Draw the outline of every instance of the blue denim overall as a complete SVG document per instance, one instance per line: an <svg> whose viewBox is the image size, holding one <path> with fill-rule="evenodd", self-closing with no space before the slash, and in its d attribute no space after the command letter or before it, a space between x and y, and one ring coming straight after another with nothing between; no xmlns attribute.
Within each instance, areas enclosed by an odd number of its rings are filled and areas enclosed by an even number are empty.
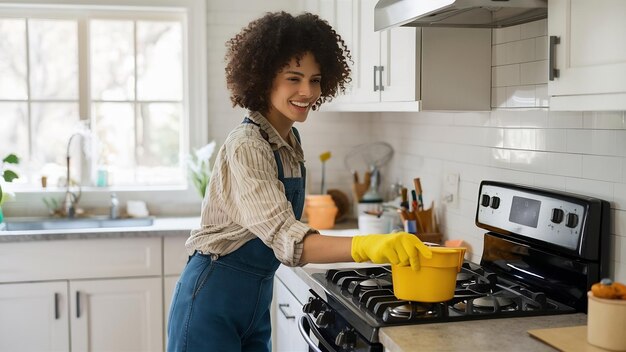
<svg viewBox="0 0 626 352"><path fill-rule="evenodd" d="M271 331L270 306L272 298L274 274L280 264L271 249L257 237L230 254L219 257L214 255L196 252L189 260L175 288L169 315L167 351L209 352L252 351L267 352L271 351ZM303 210L305 193L305 172L304 163L300 162L302 177L296 178L285 178L282 164L278 151L273 151L278 168L278 179L284 184L286 197L290 201L296 218L300 219ZM246 117L243 123L257 124ZM293 131L300 142L298 131L293 127Z"/></svg>

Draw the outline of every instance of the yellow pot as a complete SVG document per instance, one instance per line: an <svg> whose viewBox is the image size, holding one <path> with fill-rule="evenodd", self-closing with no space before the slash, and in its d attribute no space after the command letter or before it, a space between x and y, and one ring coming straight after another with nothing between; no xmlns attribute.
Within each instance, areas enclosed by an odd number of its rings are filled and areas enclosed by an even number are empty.
<svg viewBox="0 0 626 352"><path fill-rule="evenodd" d="M409 266L400 266L392 265L392 277L394 294L397 298L405 300L423 302L441 302L449 300L453 298L456 285L456 275L460 271L463 261L465 252L465 248L431 247L432 254L432 258L425 258L420 253L419 257L420 261L420 269L416 272Z"/></svg>

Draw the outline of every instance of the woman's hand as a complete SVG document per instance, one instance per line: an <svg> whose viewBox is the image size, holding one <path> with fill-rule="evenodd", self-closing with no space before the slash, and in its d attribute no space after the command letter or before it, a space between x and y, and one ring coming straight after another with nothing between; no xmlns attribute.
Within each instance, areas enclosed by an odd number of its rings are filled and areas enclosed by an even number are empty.
<svg viewBox="0 0 626 352"><path fill-rule="evenodd" d="M432 258L432 252L416 235L405 232L400 232L389 234L373 234L353 237L352 241L351 254L355 262L371 261L374 263L390 263L394 265L406 266L410 265L413 270L419 270L419 253L426 258Z"/></svg>

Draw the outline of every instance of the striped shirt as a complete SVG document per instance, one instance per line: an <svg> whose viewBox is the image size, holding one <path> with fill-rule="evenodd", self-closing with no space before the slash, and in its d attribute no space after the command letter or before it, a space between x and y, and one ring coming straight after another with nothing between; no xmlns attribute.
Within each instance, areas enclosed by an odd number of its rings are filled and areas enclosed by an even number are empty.
<svg viewBox="0 0 626 352"><path fill-rule="evenodd" d="M209 254L225 255L235 251L248 241L258 237L272 250L279 261L287 266L298 266L302 252L303 239L306 234L317 232L295 218L291 204L286 198L284 186L278 178L277 164L272 151L278 150L283 166L285 178L302 176L299 162L304 162L302 148L292 132L288 134L289 144L284 140L269 122L259 112L250 112L248 118L261 127L251 123L241 124L230 133L217 155L210 182L203 203L201 222L201 228L192 231L186 243L187 252L191 254L196 250Z"/></svg>

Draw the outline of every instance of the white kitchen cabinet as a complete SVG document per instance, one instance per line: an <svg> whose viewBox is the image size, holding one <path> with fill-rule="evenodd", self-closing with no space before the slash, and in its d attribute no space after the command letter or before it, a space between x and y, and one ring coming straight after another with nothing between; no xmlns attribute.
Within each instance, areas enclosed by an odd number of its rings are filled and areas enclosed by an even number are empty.
<svg viewBox="0 0 626 352"><path fill-rule="evenodd" d="M162 328L162 298L160 278L126 278L124 279L60 281L10 284L0 284L0 351L163 351Z"/></svg>
<svg viewBox="0 0 626 352"><path fill-rule="evenodd" d="M274 317L273 329L274 335L273 350L277 351L304 352L308 351L308 345L300 333L298 327L298 321L303 314L302 309L303 305L281 280L277 278L274 281L274 305L275 309L273 313Z"/></svg>
<svg viewBox="0 0 626 352"><path fill-rule="evenodd" d="M319 14L333 25L348 44L354 63L352 67L352 81L346 96L322 107L325 111L408 111L431 110L490 110L491 68L491 29L397 27L379 32L374 31L374 6L378 0L321 0Z"/></svg>
<svg viewBox="0 0 626 352"><path fill-rule="evenodd" d="M7 284L0 284L0 351L28 352L70 351L68 284L67 281Z"/></svg>
<svg viewBox="0 0 626 352"><path fill-rule="evenodd" d="M163 327L162 238L149 238L128 238L7 242L0 245L0 338L0 351L163 351Z"/></svg>
<svg viewBox="0 0 626 352"><path fill-rule="evenodd" d="M626 2L622 0L600 0L596 1L578 0L549 0L548 5L548 33L550 40L550 78L548 85L550 110L626 110L626 42L624 38L626 31L626 22L623 18L626 11Z"/></svg>

